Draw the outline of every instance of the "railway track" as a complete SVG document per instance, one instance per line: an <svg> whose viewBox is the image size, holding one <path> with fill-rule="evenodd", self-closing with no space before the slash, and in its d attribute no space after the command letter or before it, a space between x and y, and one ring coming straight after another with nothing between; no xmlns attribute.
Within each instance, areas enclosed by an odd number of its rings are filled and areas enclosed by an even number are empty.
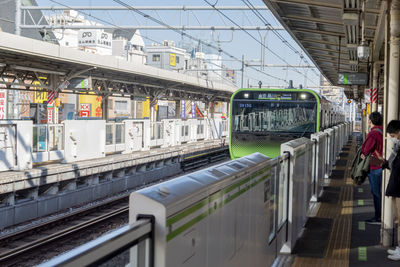
<svg viewBox="0 0 400 267"><path fill-rule="evenodd" d="M87 236L84 231L99 230L100 235L104 231L100 229L102 224L110 225L110 221L119 221L125 224L128 222L128 213L129 209L128 202L128 197L124 196L116 200L96 205L81 211L70 214L61 218L55 219L15 233L0 237L0 266L12 266L10 265L28 266L40 263L41 258L37 258L43 250L51 252L52 247L58 248L53 252L57 255L64 242L71 242L72 238L75 244L84 243L86 239L81 237ZM78 241L82 238L82 242Z"/></svg>
<svg viewBox="0 0 400 267"><path fill-rule="evenodd" d="M100 236L104 233L128 223L128 217L129 205L128 201L130 192L116 198L83 208L59 217L36 224L28 228L8 234L0 236L0 266L30 266L39 264L44 261ZM212 151L199 155L192 155L183 161L182 169L182 173L192 172L211 164L217 164L226 159L227 155L227 149L220 149L222 150ZM172 177L166 177L162 180L174 178Z"/></svg>

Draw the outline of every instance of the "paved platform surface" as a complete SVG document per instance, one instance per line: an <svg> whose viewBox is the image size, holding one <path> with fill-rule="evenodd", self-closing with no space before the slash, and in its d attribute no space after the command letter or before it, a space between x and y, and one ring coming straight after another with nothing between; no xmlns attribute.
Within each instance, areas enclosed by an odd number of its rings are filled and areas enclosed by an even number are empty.
<svg viewBox="0 0 400 267"><path fill-rule="evenodd" d="M350 177L350 167L353 156L356 151L357 141L360 141L358 136L354 135L347 145L344 148L328 182L326 184L323 195L319 199L320 204L319 208L314 217L309 218L302 236L296 244L294 252L294 258L292 266L298 267L313 266L338 266L343 267L352 266L400 266L400 261L392 261L387 258L387 248L380 246L380 225L373 225L365 223L365 220L373 217L374 213L373 203L369 185L367 180L362 186L355 186Z"/></svg>

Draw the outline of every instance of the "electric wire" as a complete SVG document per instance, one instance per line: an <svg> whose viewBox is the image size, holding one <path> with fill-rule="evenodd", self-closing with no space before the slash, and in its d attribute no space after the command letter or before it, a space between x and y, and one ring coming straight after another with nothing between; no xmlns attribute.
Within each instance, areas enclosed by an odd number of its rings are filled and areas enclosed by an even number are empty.
<svg viewBox="0 0 400 267"><path fill-rule="evenodd" d="M224 54L229 57L238 62L242 62L242 60L223 50L213 45L184 32L184 31L176 29L165 23L141 11L136 9L128 4L121 1L113 0L115 2L121 5L126 7L130 10L135 12L142 16L168 28L173 31L187 37L204 45L214 49ZM97 20L103 23L116 27L116 28L126 32L131 32L128 30L124 29L113 23L98 17L86 12L80 10L77 12ZM258 69L253 67L248 67L251 69L264 75L277 80L284 82L288 85L288 81L273 75L269 74ZM72 7L62 3L55 0L49 0L56 4L60 5L69 9L72 9ZM144 38L158 44L162 44L161 42L145 36L141 36Z"/></svg>
<svg viewBox="0 0 400 267"><path fill-rule="evenodd" d="M301 52L300 52L285 39L279 32L274 29L273 28L270 22L262 15L260 11L256 9L254 5L248 0L242 0L242 2L246 4L250 9L265 25L266 26L270 27L269 28L281 41L283 43L290 49L295 53L299 55L299 57L303 60L305 64L309 65L309 63L307 59L303 56ZM315 70L312 70L317 76L318 74Z"/></svg>
<svg viewBox="0 0 400 267"><path fill-rule="evenodd" d="M156 23L166 27L167 28L181 35L198 42L211 48L215 49L215 50L228 56L233 59L237 60L238 62L242 62L242 60L223 50L209 43L207 43L181 30L174 28L168 24L165 23L151 16L144 12L139 10L128 4L122 1L118 0L113 0L114 2L119 4L136 13ZM269 74L258 69L257 68L249 67L250 68L262 74L275 79L288 83L288 81L276 76Z"/></svg>
<svg viewBox="0 0 400 267"><path fill-rule="evenodd" d="M268 47L266 46L255 37L246 30L244 29L237 23L228 16L227 15L212 4L206 0L203 1L205 2L212 7L223 16L238 27L249 36L258 43L264 47L269 51L275 56L279 59L284 62L288 65L291 66L287 61L275 52ZM294 67L294 71L303 76L312 83L315 84L311 79L307 77L302 73L295 68Z"/></svg>

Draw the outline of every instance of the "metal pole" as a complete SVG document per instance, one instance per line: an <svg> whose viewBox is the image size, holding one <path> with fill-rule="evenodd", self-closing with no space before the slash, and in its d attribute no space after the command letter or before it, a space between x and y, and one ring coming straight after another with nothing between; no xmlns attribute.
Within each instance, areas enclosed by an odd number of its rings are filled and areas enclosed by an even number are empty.
<svg viewBox="0 0 400 267"><path fill-rule="evenodd" d="M241 70L242 74L241 81L241 88L243 88L244 84L244 69L245 65L244 60L244 55L242 55L242 66Z"/></svg>
<svg viewBox="0 0 400 267"><path fill-rule="evenodd" d="M340 73L340 64L341 50L341 36L339 36L339 43L338 54L339 52L338 57L338 73Z"/></svg>
<svg viewBox="0 0 400 267"><path fill-rule="evenodd" d="M21 35L21 27L20 29L21 21L21 0L15 0L15 34L17 35Z"/></svg>
<svg viewBox="0 0 400 267"><path fill-rule="evenodd" d="M400 62L399 58L400 48L400 0L396 0L392 2L390 12L390 54L385 53L385 58L389 57L389 68L389 75L388 88L386 88L387 98L387 103L386 112L387 112L386 123L394 119L398 119L398 112L399 108L398 104L399 96L399 66ZM383 201L383 205L382 236L382 246L391 246L393 242L393 229L394 225L393 222L392 199L388 197L384 197ZM391 139L387 139L386 142L385 152L387 157L389 155L393 145ZM386 188L388 178L384 180L384 188Z"/></svg>

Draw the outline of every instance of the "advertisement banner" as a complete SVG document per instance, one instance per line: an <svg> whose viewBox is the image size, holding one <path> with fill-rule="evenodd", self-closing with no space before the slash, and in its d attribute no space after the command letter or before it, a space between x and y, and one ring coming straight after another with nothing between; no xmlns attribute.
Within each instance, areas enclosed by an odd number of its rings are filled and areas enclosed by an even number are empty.
<svg viewBox="0 0 400 267"><path fill-rule="evenodd" d="M90 117L91 104L81 103L80 106L80 117Z"/></svg>
<svg viewBox="0 0 400 267"><path fill-rule="evenodd" d="M48 106L47 109L47 123L53 123L53 119L54 115L53 106Z"/></svg>
<svg viewBox="0 0 400 267"><path fill-rule="evenodd" d="M180 112L180 116L183 120L185 117L185 110L186 112L185 105L185 100L181 100L181 107Z"/></svg>
<svg viewBox="0 0 400 267"><path fill-rule="evenodd" d="M174 66L175 68L176 64L176 54L172 53L170 55L170 66Z"/></svg>
<svg viewBox="0 0 400 267"><path fill-rule="evenodd" d="M5 89L0 89L0 119L6 119L7 117L7 90Z"/></svg>
<svg viewBox="0 0 400 267"><path fill-rule="evenodd" d="M194 101L191 101L191 116L192 118L196 118L196 105Z"/></svg>

